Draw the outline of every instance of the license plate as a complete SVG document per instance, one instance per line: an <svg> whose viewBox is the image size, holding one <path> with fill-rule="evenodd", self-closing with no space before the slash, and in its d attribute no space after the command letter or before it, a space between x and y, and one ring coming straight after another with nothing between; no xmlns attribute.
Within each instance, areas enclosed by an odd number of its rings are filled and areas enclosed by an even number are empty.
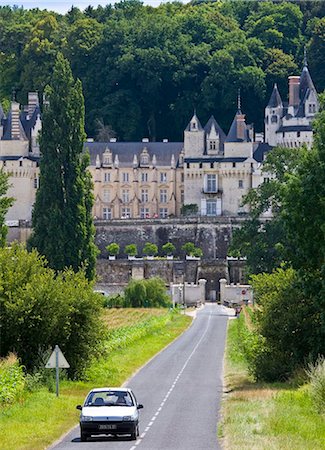
<svg viewBox="0 0 325 450"><path fill-rule="evenodd" d="M103 425L99 425L99 430L109 430L116 429L117 427L116 425L112 424L107 424Z"/></svg>

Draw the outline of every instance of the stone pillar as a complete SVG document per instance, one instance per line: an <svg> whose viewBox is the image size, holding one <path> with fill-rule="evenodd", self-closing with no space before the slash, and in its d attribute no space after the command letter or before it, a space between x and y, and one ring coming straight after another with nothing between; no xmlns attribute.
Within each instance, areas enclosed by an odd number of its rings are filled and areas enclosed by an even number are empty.
<svg viewBox="0 0 325 450"><path fill-rule="evenodd" d="M200 287L200 300L202 304L205 304L206 298L206 286L207 280L205 279L200 279L199 278L198 283Z"/></svg>

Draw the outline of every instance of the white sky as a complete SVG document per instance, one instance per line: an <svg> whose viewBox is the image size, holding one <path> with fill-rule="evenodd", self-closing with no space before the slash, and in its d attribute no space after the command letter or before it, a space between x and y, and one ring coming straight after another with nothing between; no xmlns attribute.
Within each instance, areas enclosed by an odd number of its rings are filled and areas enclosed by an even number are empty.
<svg viewBox="0 0 325 450"><path fill-rule="evenodd" d="M110 3L112 4L116 2L113 0L97 0L93 1L89 0L42 0L0 0L0 6L6 6L4 5L14 6L12 5L22 6L26 9L36 8L43 9L51 10L60 13L64 14L70 9L72 5L79 8L80 10L84 10L87 6L91 5L95 7L99 5L105 6L105 5ZM160 3L164 3L164 0L143 0L143 3L146 5L158 6Z"/></svg>

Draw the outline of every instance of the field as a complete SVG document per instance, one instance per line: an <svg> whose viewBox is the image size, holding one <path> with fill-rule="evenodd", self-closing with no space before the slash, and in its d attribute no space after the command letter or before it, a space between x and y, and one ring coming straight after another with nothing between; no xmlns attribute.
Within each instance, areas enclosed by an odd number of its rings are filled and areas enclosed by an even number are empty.
<svg viewBox="0 0 325 450"><path fill-rule="evenodd" d="M46 388L42 388L32 393L25 392L21 399L12 405L0 408L0 450L39 450L47 447L78 422L79 413L74 407L82 402L87 392L95 386L121 385L140 367L150 358L181 334L191 324L191 319L187 316L164 309L111 309L103 312L103 319L107 325L109 332L108 339L102 344L109 347L109 353L103 348L103 356L93 360L89 368L86 381L62 381L60 387L60 397L56 398L55 393L50 391Z"/></svg>
<svg viewBox="0 0 325 450"><path fill-rule="evenodd" d="M296 450L318 450L325 449L325 417L318 414L313 407L307 384L304 384L297 379L290 383L265 384L257 383L249 376L245 360L238 350L239 346L237 329L238 319L230 321L228 330L227 347L225 361L225 393L222 410L222 418L218 433L224 449L263 450L267 449ZM238 320L244 320L244 315Z"/></svg>

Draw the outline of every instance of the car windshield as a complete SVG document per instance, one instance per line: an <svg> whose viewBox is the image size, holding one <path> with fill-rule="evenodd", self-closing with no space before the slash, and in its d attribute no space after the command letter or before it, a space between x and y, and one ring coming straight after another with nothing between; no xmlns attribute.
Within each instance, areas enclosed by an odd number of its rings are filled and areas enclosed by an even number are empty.
<svg viewBox="0 0 325 450"><path fill-rule="evenodd" d="M133 400L129 392L125 391L111 390L113 391L101 391L91 392L87 398L84 406L134 406Z"/></svg>

